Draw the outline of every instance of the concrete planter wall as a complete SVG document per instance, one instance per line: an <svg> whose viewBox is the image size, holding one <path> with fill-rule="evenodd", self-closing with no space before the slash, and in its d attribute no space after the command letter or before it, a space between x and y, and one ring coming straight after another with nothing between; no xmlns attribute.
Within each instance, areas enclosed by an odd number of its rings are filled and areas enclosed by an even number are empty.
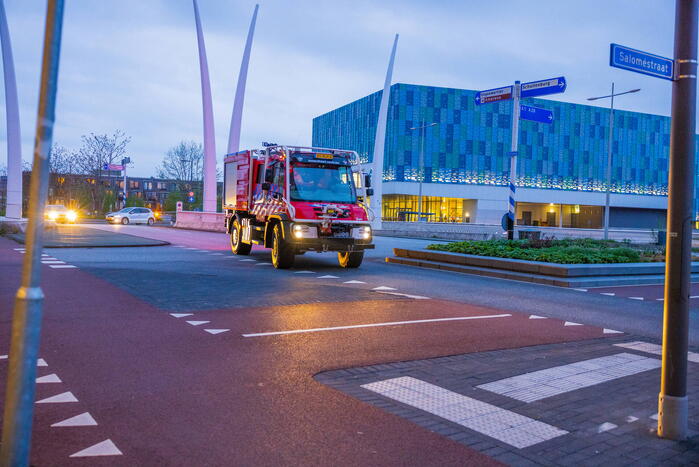
<svg viewBox="0 0 699 467"><path fill-rule="evenodd" d="M225 213L186 211L178 211L176 214L176 221L174 226L177 228L208 231L219 232L225 233Z"/></svg>

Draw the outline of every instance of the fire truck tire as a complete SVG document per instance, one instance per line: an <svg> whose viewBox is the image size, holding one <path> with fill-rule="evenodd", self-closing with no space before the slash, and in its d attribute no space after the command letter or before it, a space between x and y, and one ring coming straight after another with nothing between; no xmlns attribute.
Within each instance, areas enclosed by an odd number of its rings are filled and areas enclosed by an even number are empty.
<svg viewBox="0 0 699 467"><path fill-rule="evenodd" d="M237 255L249 255L252 247L252 244L245 243L241 242L242 230L239 220L235 219L231 227L230 238L232 252Z"/></svg>
<svg viewBox="0 0 699 467"><path fill-rule="evenodd" d="M338 252L338 260L341 267L346 268L358 268L361 264L363 260L364 252L362 251L358 251L354 252Z"/></svg>
<svg viewBox="0 0 699 467"><path fill-rule="evenodd" d="M282 224L276 224L273 229L272 260L273 266L278 269L287 269L293 266L295 257L293 248L284 240L282 232Z"/></svg>

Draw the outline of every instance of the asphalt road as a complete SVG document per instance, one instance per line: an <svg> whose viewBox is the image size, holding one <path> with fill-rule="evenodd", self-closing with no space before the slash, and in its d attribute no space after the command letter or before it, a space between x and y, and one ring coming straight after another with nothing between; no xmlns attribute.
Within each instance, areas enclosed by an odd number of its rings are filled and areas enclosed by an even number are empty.
<svg viewBox="0 0 699 467"><path fill-rule="evenodd" d="M41 268L46 299L41 355L46 364L38 369L44 380L61 382L37 384L37 400L59 395L67 402L36 404L33 461L36 465L280 465L456 465L493 463L487 456L316 382L312 377L322 371L472 352L605 337L604 327L653 338L660 336L661 303L536 285L385 264L384 258L393 246L420 247L431 242L422 240L379 238L360 270L338 269L334 255L308 253L298 259L296 268L282 272L271 267L268 250L255 249L248 258L230 255L225 235L158 227L90 225L172 242L172 246L141 248L113 248L47 249L47 264ZM12 301L18 285L22 254L17 243L0 237L0 276L9 280L0 281L0 377L5 381ZM70 427L51 426L87 412L96 424ZM94 445L102 456L68 457ZM694 346L699 342L695 318L690 335ZM534 315L560 319L530 319ZM569 327L564 321L584 324Z"/></svg>

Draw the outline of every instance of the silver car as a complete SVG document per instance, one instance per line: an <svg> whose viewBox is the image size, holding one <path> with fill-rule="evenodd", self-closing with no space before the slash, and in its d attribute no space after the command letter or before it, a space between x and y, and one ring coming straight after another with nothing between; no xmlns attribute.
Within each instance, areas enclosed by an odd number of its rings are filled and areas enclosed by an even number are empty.
<svg viewBox="0 0 699 467"><path fill-rule="evenodd" d="M106 219L108 223L120 223L125 225L131 223L141 223L151 225L153 225L155 221L155 215L150 209L142 207L128 207L119 211L107 214Z"/></svg>

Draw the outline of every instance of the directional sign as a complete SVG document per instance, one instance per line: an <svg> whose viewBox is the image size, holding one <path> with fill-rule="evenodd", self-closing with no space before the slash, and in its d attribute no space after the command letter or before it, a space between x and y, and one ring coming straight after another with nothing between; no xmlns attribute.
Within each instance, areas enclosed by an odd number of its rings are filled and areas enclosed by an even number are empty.
<svg viewBox="0 0 699 467"><path fill-rule="evenodd" d="M671 59L652 54L627 47L612 43L610 46L610 66L619 68L668 80L673 80L673 69L674 61Z"/></svg>
<svg viewBox="0 0 699 467"><path fill-rule="evenodd" d="M526 83L521 84L521 90L520 97L523 98L565 92L567 85L564 76L555 78Z"/></svg>
<svg viewBox="0 0 699 467"><path fill-rule="evenodd" d="M482 91L477 92L475 96L475 101L476 105L480 105L493 102L504 100L508 100L512 98L513 90L513 86L508 86L499 88Z"/></svg>
<svg viewBox="0 0 699 467"><path fill-rule="evenodd" d="M104 164L103 165L103 170L118 171L124 170L124 166L123 165L111 164L106 163Z"/></svg>
<svg viewBox="0 0 699 467"><path fill-rule="evenodd" d="M195 198L191 196L189 198L188 196L188 201L189 203L193 203L195 200Z"/></svg>
<svg viewBox="0 0 699 467"><path fill-rule="evenodd" d="M537 122L549 124L553 122L554 117L552 112L548 110L529 106L525 105L520 105L520 116L522 119L529 120Z"/></svg>

